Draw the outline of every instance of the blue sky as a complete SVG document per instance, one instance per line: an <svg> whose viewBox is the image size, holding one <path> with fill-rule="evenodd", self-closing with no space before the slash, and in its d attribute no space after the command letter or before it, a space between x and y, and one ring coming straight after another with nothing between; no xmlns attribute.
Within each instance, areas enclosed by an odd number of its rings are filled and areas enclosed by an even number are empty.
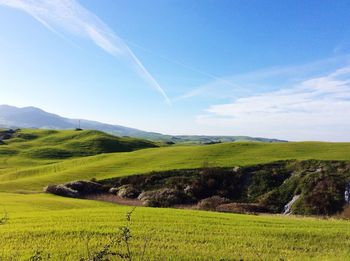
<svg viewBox="0 0 350 261"><path fill-rule="evenodd" d="M146 1L92 0L0 0L0 103L18 106L35 106L68 117L83 118L170 134L247 135L296 140L350 141L350 13L350 2L338 0L283 1L261 0L238 1L150 0Z"/></svg>

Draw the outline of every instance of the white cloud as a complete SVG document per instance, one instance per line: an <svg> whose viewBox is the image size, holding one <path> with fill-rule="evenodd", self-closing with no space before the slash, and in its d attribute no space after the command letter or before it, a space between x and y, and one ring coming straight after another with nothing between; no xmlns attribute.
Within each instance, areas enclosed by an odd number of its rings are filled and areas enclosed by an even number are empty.
<svg viewBox="0 0 350 261"><path fill-rule="evenodd" d="M341 55L300 65L290 66L277 66L239 74L219 78L219 77L203 85L193 89L176 98L175 100L183 100L190 99L207 98L211 100L216 99L238 98L244 96L254 93L260 93L265 92L268 90L287 87L294 83L317 75L321 75L335 69L335 67L344 66L350 62L350 55Z"/></svg>
<svg viewBox="0 0 350 261"><path fill-rule="evenodd" d="M295 140L319 140L350 141L350 67L345 67L325 76L305 80L294 86L294 87L238 99L231 103L215 105L209 106L206 113L197 117L197 122L202 125L214 126L226 129L226 134L240 134L258 136L274 137Z"/></svg>
<svg viewBox="0 0 350 261"><path fill-rule="evenodd" d="M95 15L79 4L77 0L0 0L0 5L4 5L10 7L22 10L29 14L51 31L65 38L58 30L63 30L72 34L87 38L93 41L94 43L105 51L114 56L119 56L123 57L133 64L140 75L156 90L162 95L169 105L170 101L163 89L159 84L143 65L123 40L119 37L103 22Z"/></svg>

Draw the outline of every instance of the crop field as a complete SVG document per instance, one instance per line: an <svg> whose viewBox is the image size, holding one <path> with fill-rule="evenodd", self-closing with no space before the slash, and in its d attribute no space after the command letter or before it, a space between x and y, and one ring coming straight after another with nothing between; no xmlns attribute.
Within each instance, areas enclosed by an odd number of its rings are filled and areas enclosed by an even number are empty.
<svg viewBox="0 0 350 261"><path fill-rule="evenodd" d="M149 259L174 260L204 260L237 259L242 258L246 260L303 260L307 259L330 260L345 260L350 258L350 229L349 222L337 220L324 220L309 218L243 215L188 210L147 208L139 207L133 212L131 227L132 235L131 246L135 258L140 254L146 238L148 242L145 257ZM88 252L99 250L113 238L117 235L118 228L125 223L125 213L130 211L130 207L93 201L62 198L44 194L24 195L5 193L1 193L0 208L6 208L10 220L7 224L0 226L0 252L3 260L24 260L31 257L38 251L45 258L49 253L52 260L77 260L81 257L86 256Z"/></svg>
<svg viewBox="0 0 350 261"><path fill-rule="evenodd" d="M241 165L250 165L288 159L350 160L350 143L325 143L313 142L291 143L265 143L247 142L229 143L201 146L163 146L134 139L115 139L97 132L79 132L59 131L51 132L25 130L23 138L17 138L0 147L0 217L3 212L8 214L8 222L0 226L0 260L27 260L36 255L45 260L50 256L50 260L77 260L101 249L118 236L118 229L125 224L125 215L132 207L97 201L65 198L41 193L43 187L50 183L58 183L75 180L95 178L100 179L144 173L159 170L197 168L204 165L230 167ZM350 222L345 220L265 215L244 215L180 209L155 208L137 207L133 214L130 228L132 233L131 246L132 253L136 261L140 256L144 243L147 242L145 257L151 260L250 260L350 260ZM93 146L93 156L81 155L86 145ZM117 151L122 141L123 152L106 152L106 146L113 151ZM64 157L55 157L55 151ZM108 139L107 143L95 141Z"/></svg>

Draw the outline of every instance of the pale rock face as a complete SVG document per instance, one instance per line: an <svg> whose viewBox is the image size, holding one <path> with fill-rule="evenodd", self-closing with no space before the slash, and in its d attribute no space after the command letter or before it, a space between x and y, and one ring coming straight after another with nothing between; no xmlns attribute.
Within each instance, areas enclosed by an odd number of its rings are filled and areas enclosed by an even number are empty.
<svg viewBox="0 0 350 261"><path fill-rule="evenodd" d="M345 190L344 195L345 202L348 204L350 204L350 183L348 183Z"/></svg>
<svg viewBox="0 0 350 261"><path fill-rule="evenodd" d="M297 200L300 196L301 195L296 195L294 196L293 196L292 200L285 205L283 214L286 215L288 215L292 214L292 207L293 205Z"/></svg>

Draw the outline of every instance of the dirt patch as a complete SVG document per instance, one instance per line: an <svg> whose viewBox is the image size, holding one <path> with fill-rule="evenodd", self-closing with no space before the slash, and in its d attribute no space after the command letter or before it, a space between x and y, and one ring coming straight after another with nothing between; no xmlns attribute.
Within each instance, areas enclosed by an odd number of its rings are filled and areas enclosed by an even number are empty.
<svg viewBox="0 0 350 261"><path fill-rule="evenodd" d="M101 201L114 203L122 205L135 206L142 206L142 201L141 201L137 199L131 199L123 198L119 196L111 194L98 194L96 195L89 195L84 197L84 199L95 200Z"/></svg>

